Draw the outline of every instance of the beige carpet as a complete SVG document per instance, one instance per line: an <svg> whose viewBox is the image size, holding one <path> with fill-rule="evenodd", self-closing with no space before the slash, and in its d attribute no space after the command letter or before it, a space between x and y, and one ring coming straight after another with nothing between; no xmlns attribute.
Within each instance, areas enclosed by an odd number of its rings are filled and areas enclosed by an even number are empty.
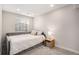
<svg viewBox="0 0 79 59"><path fill-rule="evenodd" d="M28 51L26 50L18 54L21 55L77 55L77 54L63 49L59 48L56 47L51 49L51 48L41 45L37 46L33 48L32 48L29 50Z"/></svg>

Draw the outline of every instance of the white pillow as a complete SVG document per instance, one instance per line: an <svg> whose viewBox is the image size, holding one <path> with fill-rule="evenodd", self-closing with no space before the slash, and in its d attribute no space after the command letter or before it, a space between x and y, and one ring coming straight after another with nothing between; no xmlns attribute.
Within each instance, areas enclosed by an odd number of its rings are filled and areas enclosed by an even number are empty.
<svg viewBox="0 0 79 59"><path fill-rule="evenodd" d="M36 31L34 30L32 30L31 34L34 35L36 35Z"/></svg>

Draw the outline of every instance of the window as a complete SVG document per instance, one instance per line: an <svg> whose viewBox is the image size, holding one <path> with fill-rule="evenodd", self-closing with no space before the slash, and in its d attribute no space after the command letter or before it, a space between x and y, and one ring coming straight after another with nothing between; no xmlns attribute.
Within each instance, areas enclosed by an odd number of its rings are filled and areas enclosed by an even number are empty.
<svg viewBox="0 0 79 59"><path fill-rule="evenodd" d="M18 23L14 26L16 26L16 31L24 32L27 31L27 24L23 23Z"/></svg>

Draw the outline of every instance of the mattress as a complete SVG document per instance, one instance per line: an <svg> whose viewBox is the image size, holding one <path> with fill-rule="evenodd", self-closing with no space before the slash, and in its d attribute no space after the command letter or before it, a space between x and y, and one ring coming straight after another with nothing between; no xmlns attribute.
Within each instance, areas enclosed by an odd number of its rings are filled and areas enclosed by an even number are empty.
<svg viewBox="0 0 79 59"><path fill-rule="evenodd" d="M27 34L25 34L23 35L10 36L6 38L10 41L10 54L12 55L17 53L21 51L29 48L33 46L42 42L43 42L44 39L45 41L45 37L42 35L35 35Z"/></svg>

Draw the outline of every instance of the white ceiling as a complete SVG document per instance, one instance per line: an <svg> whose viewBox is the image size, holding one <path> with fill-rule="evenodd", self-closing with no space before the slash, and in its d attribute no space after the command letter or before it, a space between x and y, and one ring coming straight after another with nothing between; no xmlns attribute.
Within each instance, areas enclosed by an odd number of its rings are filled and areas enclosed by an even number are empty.
<svg viewBox="0 0 79 59"><path fill-rule="evenodd" d="M5 5L1 5L3 6L3 10L6 11L20 14L28 16L32 16L32 17L41 15L48 12L52 10L54 10L58 8L60 8L66 6L66 4L58 4L53 6L55 7L50 7L50 4L3 4ZM19 11L15 10L19 8L20 10Z"/></svg>

